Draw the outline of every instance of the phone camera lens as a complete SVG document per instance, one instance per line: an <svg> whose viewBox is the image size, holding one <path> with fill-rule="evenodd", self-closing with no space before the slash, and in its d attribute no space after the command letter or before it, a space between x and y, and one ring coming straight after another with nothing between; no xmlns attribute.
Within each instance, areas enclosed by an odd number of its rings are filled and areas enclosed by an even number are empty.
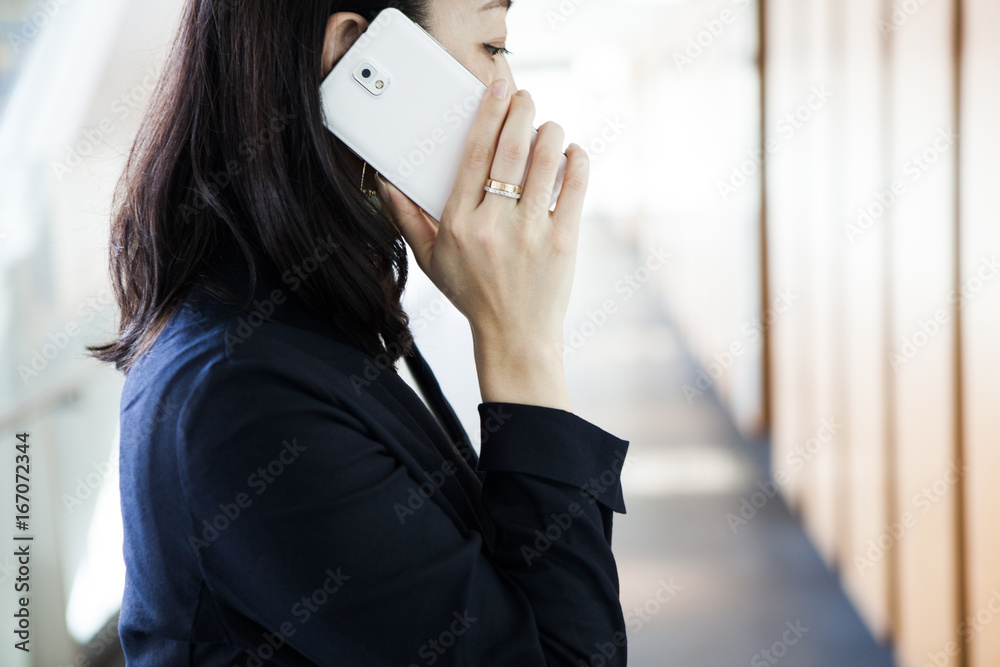
<svg viewBox="0 0 1000 667"><path fill-rule="evenodd" d="M363 78L370 78L371 74L371 70L367 68L364 68L361 73Z"/></svg>

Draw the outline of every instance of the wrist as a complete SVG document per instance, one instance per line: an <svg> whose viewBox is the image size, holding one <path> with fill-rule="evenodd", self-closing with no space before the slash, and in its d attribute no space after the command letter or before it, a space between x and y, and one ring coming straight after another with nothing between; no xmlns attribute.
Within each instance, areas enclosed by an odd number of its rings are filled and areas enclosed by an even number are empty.
<svg viewBox="0 0 1000 667"><path fill-rule="evenodd" d="M566 380L562 340L551 336L531 338L523 341L503 340L473 331L475 358L483 402L500 402L542 406L572 411L572 405Z"/></svg>

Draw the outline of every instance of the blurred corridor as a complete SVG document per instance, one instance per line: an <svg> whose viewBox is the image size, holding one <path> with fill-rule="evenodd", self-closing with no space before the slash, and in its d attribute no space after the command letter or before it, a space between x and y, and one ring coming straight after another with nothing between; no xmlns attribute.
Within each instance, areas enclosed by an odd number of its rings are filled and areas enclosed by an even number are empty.
<svg viewBox="0 0 1000 667"><path fill-rule="evenodd" d="M578 413L607 428L627 431L632 439L623 480L628 514L617 521L614 535L622 589L621 599L630 631L630 666L651 667L666 665L772 665L892 667L891 652L877 645L770 480L766 441L744 441L711 391L691 403L685 394L684 386L694 386L700 370L667 318L655 288L644 289L581 350L570 376ZM594 219L585 230L580 264L591 268L579 275L575 289L585 294L600 293L597 276L625 275L644 262L644 252L608 235L607 228Z"/></svg>
<svg viewBox="0 0 1000 667"><path fill-rule="evenodd" d="M631 443L623 484L628 514L616 517L614 537L632 666L731 667L735 666L996 667L1000 664L1000 491L1000 268L1000 0L543 0L516 2L508 17L511 69L537 104L536 126L551 118L591 155L591 178L565 344L575 412ZM184 0L0 0L0 439L11 452L18 432L32 437L32 528L35 538L32 653L13 650L8 621L0 654L2 667L119 664L116 625L124 574L117 468L119 374L84 357L84 346L107 340L117 317L107 280L107 242L112 193L163 62ZM411 279L403 298L415 337L474 443L478 443L480 398L467 322L417 269L411 255ZM1 554L12 545L14 457L0 455ZM10 620L16 609L14 558L0 555L0 617Z"/></svg>

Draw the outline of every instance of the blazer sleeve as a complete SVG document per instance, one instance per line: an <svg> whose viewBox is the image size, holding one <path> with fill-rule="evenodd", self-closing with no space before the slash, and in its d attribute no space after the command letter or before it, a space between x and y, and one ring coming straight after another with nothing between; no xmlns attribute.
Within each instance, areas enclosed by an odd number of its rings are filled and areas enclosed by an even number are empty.
<svg viewBox="0 0 1000 667"><path fill-rule="evenodd" d="M626 665L625 623L618 597L618 578L610 543L611 511L624 511L618 477L628 444L567 411L492 402L480 406L484 435L479 469L485 473L482 502L497 527L494 548L488 553L479 532L460 527L436 502L426 502L415 512L400 514L396 510L419 483L350 408L278 363L253 360L229 360L209 367L184 404L178 424L178 462L191 534L187 538L211 595L270 631L269 643L282 642L318 665L418 666L423 665L588 665L599 655L605 665Z"/></svg>

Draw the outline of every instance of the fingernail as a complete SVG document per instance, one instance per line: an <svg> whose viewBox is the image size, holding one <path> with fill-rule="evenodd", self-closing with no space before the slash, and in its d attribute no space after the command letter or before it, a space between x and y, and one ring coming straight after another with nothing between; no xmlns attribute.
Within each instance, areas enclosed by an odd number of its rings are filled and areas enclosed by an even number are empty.
<svg viewBox="0 0 1000 667"><path fill-rule="evenodd" d="M527 99L532 99L530 93L525 89L520 89L516 94Z"/></svg>
<svg viewBox="0 0 1000 667"><path fill-rule="evenodd" d="M376 181L376 185L379 195L384 202L388 203L390 200L389 193L386 185L378 174L375 175Z"/></svg>
<svg viewBox="0 0 1000 667"><path fill-rule="evenodd" d="M491 89L492 94L497 98L504 99L506 96L508 86L508 82L504 79L499 79L492 84Z"/></svg>

